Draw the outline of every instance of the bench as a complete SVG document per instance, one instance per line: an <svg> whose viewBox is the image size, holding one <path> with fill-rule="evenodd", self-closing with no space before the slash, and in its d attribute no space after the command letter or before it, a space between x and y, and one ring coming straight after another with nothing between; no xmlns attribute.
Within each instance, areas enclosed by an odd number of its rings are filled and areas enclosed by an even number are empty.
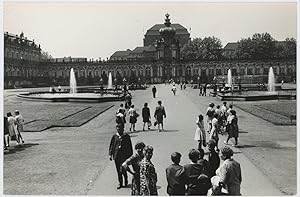
<svg viewBox="0 0 300 197"><path fill-rule="evenodd" d="M296 120L296 115L290 115L290 116L291 124L293 120Z"/></svg>

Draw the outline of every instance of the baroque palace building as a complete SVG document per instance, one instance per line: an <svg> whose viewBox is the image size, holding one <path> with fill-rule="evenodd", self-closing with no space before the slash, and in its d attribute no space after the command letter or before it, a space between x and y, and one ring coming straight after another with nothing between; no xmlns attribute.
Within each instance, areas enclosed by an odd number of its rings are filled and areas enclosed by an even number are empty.
<svg viewBox="0 0 300 197"><path fill-rule="evenodd" d="M44 57L40 46L24 37L23 33L19 36L6 33L4 35L5 40L4 44L5 52L4 56L5 88L20 87L31 87L57 85L68 85L71 67L74 69L78 85L98 85L103 82L107 81L109 73L112 73L114 84L135 83L161 83L167 80L172 79L178 82L209 83L224 83L227 79L227 72L229 68L232 70L233 79L233 83L267 83L269 69L272 65L277 82L283 80L286 82L293 81L296 75L296 59L274 60L236 60L232 59L222 60L200 60L188 61L181 58L180 53L182 46L190 42L190 34L185 27L179 24L171 24L170 19L167 13L164 24L156 24L147 31L144 38L144 46L135 48L134 50L118 51L113 54L108 61L88 61L87 58L75 58L71 57L63 58L50 58ZM231 54L238 46L234 43L228 43L223 49L223 53Z"/></svg>

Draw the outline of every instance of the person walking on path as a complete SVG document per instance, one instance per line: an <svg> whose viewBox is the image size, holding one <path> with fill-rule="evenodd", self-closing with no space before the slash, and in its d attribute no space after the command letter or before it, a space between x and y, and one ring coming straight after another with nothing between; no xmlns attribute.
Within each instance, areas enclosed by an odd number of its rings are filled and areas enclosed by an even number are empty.
<svg viewBox="0 0 300 197"><path fill-rule="evenodd" d="M143 126L143 131L145 131L145 124L147 124L148 128L149 131L150 129L150 122L151 124L150 119L150 115L151 117L150 113L150 109L148 107L148 103L146 103L145 102L144 107L142 110Z"/></svg>
<svg viewBox="0 0 300 197"><path fill-rule="evenodd" d="M209 169L209 173L208 171L209 178L211 178L216 175L216 171L219 167L220 163L220 159L218 153L215 151L216 141L212 139L210 140L209 140L207 144L208 146L209 153L208 157Z"/></svg>
<svg viewBox="0 0 300 197"><path fill-rule="evenodd" d="M203 91L202 96L206 96L207 85L206 83L203 87Z"/></svg>
<svg viewBox="0 0 300 197"><path fill-rule="evenodd" d="M152 90L153 98L156 98L156 91L157 91L155 86L153 86Z"/></svg>
<svg viewBox="0 0 300 197"><path fill-rule="evenodd" d="M136 132L134 131L136 131L135 129L135 125L137 121L137 117L139 116L134 107L134 105L131 105L131 107L128 112L129 116L130 127L130 131Z"/></svg>
<svg viewBox="0 0 300 197"><path fill-rule="evenodd" d="M175 152L171 154L171 159L173 163L166 169L166 176L168 185L167 186L167 192L170 196L175 195L179 195L184 196L185 194L185 186L183 180L182 180L178 177L175 175L184 167L179 164L181 159L181 154L177 152Z"/></svg>
<svg viewBox="0 0 300 197"><path fill-rule="evenodd" d="M220 181L219 185L224 188L228 190L228 195L230 196L241 195L240 190L240 186L242 181L241 170L240 164L238 162L231 158L233 155L233 150L226 146L222 148L221 153L221 159L224 161L221 166L217 169L216 174L220 177Z"/></svg>
<svg viewBox="0 0 300 197"><path fill-rule="evenodd" d="M208 107L206 112L207 118L208 126L207 130L208 128L208 133L210 133L212 128L212 122L213 116L215 112L214 107L214 103L209 103L209 107Z"/></svg>
<svg viewBox="0 0 300 197"><path fill-rule="evenodd" d="M203 117L202 115L199 115L196 121L197 128L195 132L195 135L194 140L198 141L198 150L202 149L202 144L205 148L206 146L206 133L205 133Z"/></svg>
<svg viewBox="0 0 300 197"><path fill-rule="evenodd" d="M125 108L128 109L129 109L132 104L132 97L130 93L128 91L125 97Z"/></svg>
<svg viewBox="0 0 300 197"><path fill-rule="evenodd" d="M223 102L223 104L221 108L221 117L222 121L221 126L225 127L225 125L227 118L228 115L227 112L228 111L227 102Z"/></svg>
<svg viewBox="0 0 300 197"><path fill-rule="evenodd" d="M4 129L3 133L4 141L4 150L8 150L7 149L9 146L9 130L8 123L8 119L5 115L4 117Z"/></svg>
<svg viewBox="0 0 300 197"><path fill-rule="evenodd" d="M8 112L7 115L8 121L8 125L9 133L10 141L12 141L12 139L16 139L17 143L18 146L20 142L19 139L18 137L17 139L18 132L17 130L15 118L12 116L11 112Z"/></svg>
<svg viewBox="0 0 300 197"><path fill-rule="evenodd" d="M18 132L17 133L18 135L16 136L21 143L21 140L23 145L24 143L24 142L23 138L21 134L22 131L23 133L23 129L24 119L23 117L17 109L15 112L15 119Z"/></svg>
<svg viewBox="0 0 300 197"><path fill-rule="evenodd" d="M199 91L199 96L202 96L202 90L203 88L201 84L199 84L199 88L200 92Z"/></svg>
<svg viewBox="0 0 300 197"><path fill-rule="evenodd" d="M238 138L239 134L238 136L239 131L238 126L238 119L236 115L236 111L234 110L230 110L229 113L228 120L227 118L228 123L227 121L228 131L228 137L226 141L224 141L224 144L228 145L228 140L229 142L230 138L234 137L235 139L235 144L231 146L238 146Z"/></svg>
<svg viewBox="0 0 300 197"><path fill-rule="evenodd" d="M123 185L123 177L124 177L125 184L125 188L128 184L128 181L127 172L121 168L124 161L130 157L133 153L132 146L131 138L128 134L124 134L124 129L122 125L117 125L117 133L112 136L109 148L109 158L110 160L114 160L118 177L119 184L117 188L118 189L119 189L124 186Z"/></svg>
<svg viewBox="0 0 300 197"><path fill-rule="evenodd" d="M176 86L174 84L171 90L173 93L175 97L176 94Z"/></svg>
<svg viewBox="0 0 300 197"><path fill-rule="evenodd" d="M146 146L143 151L144 157L140 163L140 194L141 196L158 195L156 184L157 182L157 176L154 165L152 164L151 159L153 155L153 147L151 146Z"/></svg>
<svg viewBox="0 0 300 197"><path fill-rule="evenodd" d="M159 131L164 130L163 125L163 118L166 118L166 114L165 109L162 105L162 101L158 101L158 106L156 108L154 115L155 118L158 126L158 131L161 132ZM160 126L161 124L161 128L160 130Z"/></svg>
<svg viewBox="0 0 300 197"><path fill-rule="evenodd" d="M127 170L127 171L133 175L132 180L131 191L131 195L140 195L140 166L139 166L141 161L144 157L143 152L145 145L143 142L137 142L135 146L135 148L136 152L122 164L123 169ZM132 167L132 169L129 168L130 164Z"/></svg>
<svg viewBox="0 0 300 197"><path fill-rule="evenodd" d="M212 139L216 141L216 149L217 153L219 151L218 144L219 138L218 134L220 129L218 121L218 114L214 114L213 116L212 123L212 127L210 135L210 139Z"/></svg>

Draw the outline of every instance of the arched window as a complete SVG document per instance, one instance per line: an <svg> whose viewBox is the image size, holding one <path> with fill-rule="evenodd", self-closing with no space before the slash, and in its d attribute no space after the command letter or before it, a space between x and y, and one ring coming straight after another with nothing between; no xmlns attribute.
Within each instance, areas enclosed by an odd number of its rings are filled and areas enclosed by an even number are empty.
<svg viewBox="0 0 300 197"><path fill-rule="evenodd" d="M148 66L146 69L146 76L150 76L151 74L151 70Z"/></svg>
<svg viewBox="0 0 300 197"><path fill-rule="evenodd" d="M192 67L188 66L186 68L186 75L190 76L191 74L191 68Z"/></svg>

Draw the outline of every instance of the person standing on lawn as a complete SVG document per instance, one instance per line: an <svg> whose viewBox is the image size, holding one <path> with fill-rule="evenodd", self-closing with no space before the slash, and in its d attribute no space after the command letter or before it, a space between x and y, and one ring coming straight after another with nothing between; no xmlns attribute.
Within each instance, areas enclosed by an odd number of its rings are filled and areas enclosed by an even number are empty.
<svg viewBox="0 0 300 197"><path fill-rule="evenodd" d="M115 164L118 177L119 184L117 188L118 189L119 189L124 186L123 185L123 176L125 183L125 188L128 184L128 178L127 173L122 167L123 162L130 157L133 153L132 144L130 136L128 134L124 134L124 127L120 124L118 124L116 128L117 129L117 133L112 136L109 148L109 159L115 161Z"/></svg>
<svg viewBox="0 0 300 197"><path fill-rule="evenodd" d="M151 124L150 119L150 115L151 117L150 113L150 109L148 107L148 103L146 103L145 102L144 107L142 110L143 126L143 131L145 131L145 124L147 124L148 128L149 131L150 129L150 122Z"/></svg>
<svg viewBox="0 0 300 197"><path fill-rule="evenodd" d="M163 118L166 118L166 114L165 109L162 105L162 101L158 101L158 106L156 108L154 115L155 118L158 126L158 130L159 132L161 131L160 128L160 124L161 126L162 131L163 129L164 131L163 124Z"/></svg>

